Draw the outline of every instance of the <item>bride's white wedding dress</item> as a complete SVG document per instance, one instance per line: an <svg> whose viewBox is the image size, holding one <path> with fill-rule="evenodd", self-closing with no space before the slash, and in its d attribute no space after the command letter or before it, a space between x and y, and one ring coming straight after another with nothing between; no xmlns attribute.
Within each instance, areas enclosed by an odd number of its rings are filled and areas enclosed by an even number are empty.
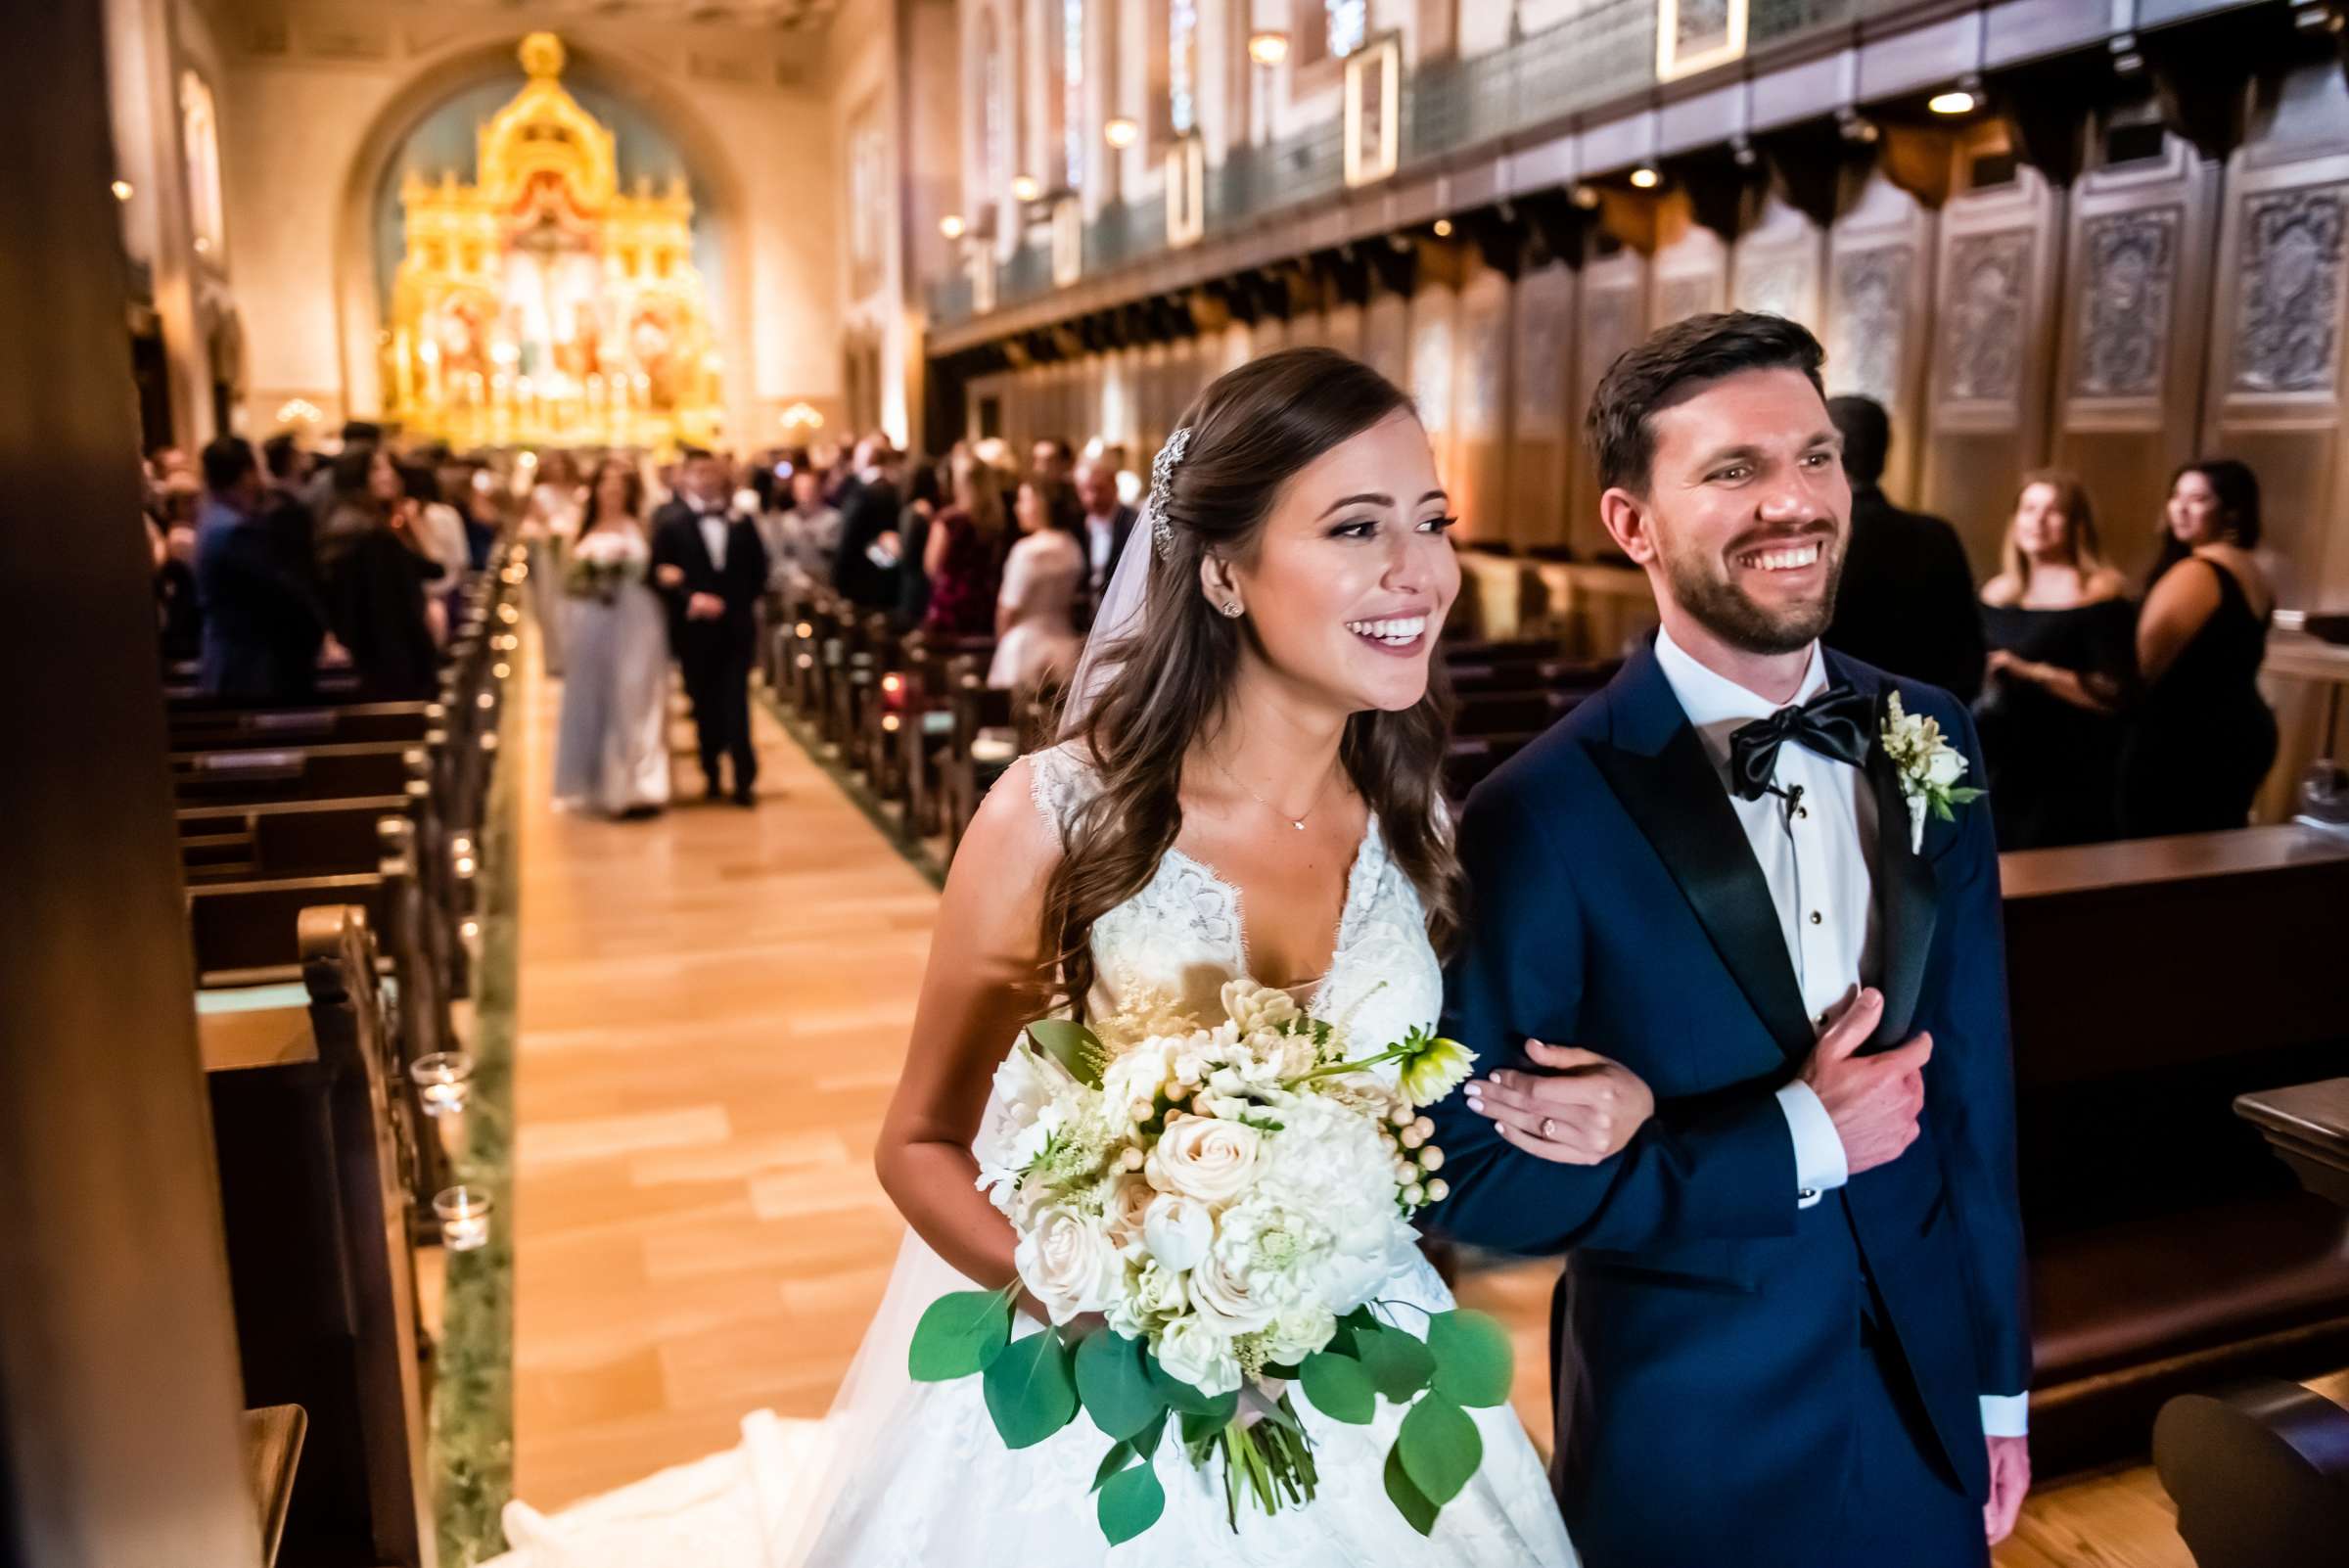
<svg viewBox="0 0 2349 1568"><path fill-rule="evenodd" d="M906 1351L915 1321L938 1296L974 1286L908 1231L884 1301L829 1415L820 1422L746 1421L743 1448L647 1482L646 1508L628 1509L619 1494L552 1522L519 1507L509 1511L509 1535L539 1552L517 1551L515 1568L577 1568L606 1561L714 1568L1469 1568L1572 1565L1575 1559L1539 1458L1510 1407L1476 1410L1485 1458L1471 1484L1443 1510L1431 1540L1416 1535L1386 1497L1381 1476L1403 1410L1382 1401L1375 1423L1359 1427L1322 1418L1297 1387L1290 1390L1313 1440L1319 1491L1313 1504L1267 1517L1243 1502L1233 1533L1219 1473L1193 1469L1170 1436L1155 1460L1168 1499L1164 1517L1136 1540L1111 1549L1097 1527L1091 1482L1109 1443L1083 1416L1036 1448L1007 1452L992 1428L978 1378L924 1385L907 1377ZM1221 987L1249 971L1239 893L1205 864L1170 850L1147 887L1094 923L1091 941L1098 978L1089 1005L1102 1016L1138 992L1174 992L1200 1017L1221 1016ZM1442 980L1413 884L1391 858L1373 818L1351 870L1333 957L1309 1009L1366 1042L1388 1043L1438 1017ZM1068 747L1029 758L1036 807L1059 825L1087 798L1094 775ZM1440 1311L1453 1304L1438 1274L1416 1256L1380 1293L1381 1300ZM980 1141L995 1125L991 1101ZM1390 1314L1416 1327L1408 1308Z"/></svg>

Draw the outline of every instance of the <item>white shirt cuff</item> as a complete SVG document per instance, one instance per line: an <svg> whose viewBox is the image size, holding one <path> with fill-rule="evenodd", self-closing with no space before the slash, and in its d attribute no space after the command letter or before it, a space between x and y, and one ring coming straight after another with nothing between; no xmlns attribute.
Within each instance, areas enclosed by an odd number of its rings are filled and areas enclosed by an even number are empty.
<svg viewBox="0 0 2349 1568"><path fill-rule="evenodd" d="M1984 1395L1979 1398L1985 1437L2022 1438L2028 1435L2028 1392L2010 1395Z"/></svg>
<svg viewBox="0 0 2349 1568"><path fill-rule="evenodd" d="M1820 1201L1825 1192L1843 1186L1849 1179L1848 1160L1840 1136L1817 1093L1808 1084L1797 1080L1776 1090L1776 1098L1787 1121L1794 1147L1799 1208L1808 1209Z"/></svg>

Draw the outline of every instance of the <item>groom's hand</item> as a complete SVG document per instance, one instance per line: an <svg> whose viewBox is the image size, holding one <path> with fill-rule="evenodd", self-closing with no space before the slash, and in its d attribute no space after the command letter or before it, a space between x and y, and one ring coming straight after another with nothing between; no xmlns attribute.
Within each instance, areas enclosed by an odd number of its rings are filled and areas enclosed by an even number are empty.
<svg viewBox="0 0 2349 1568"><path fill-rule="evenodd" d="M1897 1159L1916 1138L1924 1095L1921 1072L1932 1050L1931 1036L1921 1033L1897 1048L1865 1057L1856 1054L1882 1019L1883 997L1878 991L1864 988L1833 1019L1801 1073L1827 1112L1844 1146L1849 1175L1854 1176Z"/></svg>
<svg viewBox="0 0 2349 1568"><path fill-rule="evenodd" d="M1983 1512L1988 1543L1994 1546L2004 1542L2014 1528L2032 1478L2027 1438L1992 1436L1986 1438L1990 1468L1990 1496Z"/></svg>

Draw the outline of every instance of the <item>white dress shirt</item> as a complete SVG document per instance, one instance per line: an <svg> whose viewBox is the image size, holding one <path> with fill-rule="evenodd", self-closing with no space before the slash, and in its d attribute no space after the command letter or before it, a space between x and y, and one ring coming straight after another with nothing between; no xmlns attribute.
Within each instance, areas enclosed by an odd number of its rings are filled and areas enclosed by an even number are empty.
<svg viewBox="0 0 2349 1568"><path fill-rule="evenodd" d="M1087 515L1085 523L1087 532L1089 582L1097 590L1106 585L1109 563L1114 544L1116 518L1114 514Z"/></svg>
<svg viewBox="0 0 2349 1568"><path fill-rule="evenodd" d="M730 520L727 514L719 511L703 511L697 509L697 519L702 536L714 569L722 573L725 566Z"/></svg>
<svg viewBox="0 0 2349 1568"><path fill-rule="evenodd" d="M1828 1015L1868 977L1881 980L1881 949L1872 873L1878 827L1875 798L1860 770L1789 740L1776 753L1771 792L1751 802L1728 793L1770 890L1800 992L1816 1032L1823 1032ZM1787 703L1773 703L1698 663L1665 631L1660 631L1654 648L1666 679L1728 790L1731 734L1744 724L1808 702L1828 687L1828 674L1819 644L1813 643L1805 675ZM1776 1091L1795 1148L1799 1208L1810 1208L1850 1178L1842 1138L1814 1089L1797 1079ZM1984 1429L1988 1435L2023 1436L2027 1395L1982 1396Z"/></svg>

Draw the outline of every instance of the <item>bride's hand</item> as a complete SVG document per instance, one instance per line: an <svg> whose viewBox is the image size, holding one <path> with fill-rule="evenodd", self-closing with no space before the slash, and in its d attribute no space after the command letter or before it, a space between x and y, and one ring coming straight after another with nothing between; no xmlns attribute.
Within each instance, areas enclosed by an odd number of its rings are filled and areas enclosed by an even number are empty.
<svg viewBox="0 0 2349 1568"><path fill-rule="evenodd" d="M1536 1065L1553 1070L1549 1077L1503 1070L1470 1083L1464 1091L1470 1108L1494 1121L1500 1135L1514 1147L1559 1164L1596 1165L1620 1152L1654 1112L1654 1097L1645 1082L1617 1062L1591 1051L1529 1040L1525 1050Z"/></svg>

